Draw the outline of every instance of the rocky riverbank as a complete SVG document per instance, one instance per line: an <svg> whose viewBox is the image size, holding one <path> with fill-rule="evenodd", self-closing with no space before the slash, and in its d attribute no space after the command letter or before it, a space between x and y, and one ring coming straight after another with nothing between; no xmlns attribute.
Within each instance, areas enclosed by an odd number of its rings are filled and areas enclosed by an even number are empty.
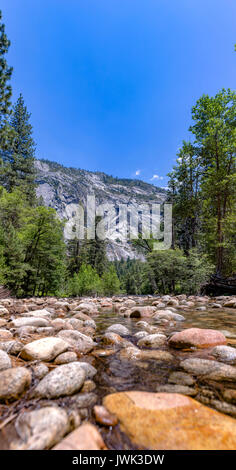
<svg viewBox="0 0 236 470"><path fill-rule="evenodd" d="M223 449L236 449L236 332L234 328L236 312L236 298L231 297L181 296L127 297L73 299L39 298L25 299L0 299L0 449Z"/></svg>

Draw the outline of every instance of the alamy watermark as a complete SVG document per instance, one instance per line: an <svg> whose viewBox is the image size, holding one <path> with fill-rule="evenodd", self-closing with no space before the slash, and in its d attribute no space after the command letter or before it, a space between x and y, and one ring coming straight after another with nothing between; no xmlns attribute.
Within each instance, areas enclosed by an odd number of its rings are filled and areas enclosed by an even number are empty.
<svg viewBox="0 0 236 470"><path fill-rule="evenodd" d="M144 204L138 205L131 202L128 204L121 204L115 205L108 203L96 205L95 195L88 195L85 209L82 205L70 204L66 206L67 221L65 227L65 235L67 239L91 240L97 238L101 240L116 241L131 241L139 238L146 239L153 239L153 250L165 250L170 248L172 243L172 204Z"/></svg>

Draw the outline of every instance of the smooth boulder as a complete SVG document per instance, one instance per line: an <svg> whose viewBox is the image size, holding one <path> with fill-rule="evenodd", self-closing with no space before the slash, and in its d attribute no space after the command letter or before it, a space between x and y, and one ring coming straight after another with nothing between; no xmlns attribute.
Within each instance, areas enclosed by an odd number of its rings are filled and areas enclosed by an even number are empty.
<svg viewBox="0 0 236 470"><path fill-rule="evenodd" d="M12 364L11 365L11 360L7 353L4 351L0 350L0 371L11 368Z"/></svg>
<svg viewBox="0 0 236 470"><path fill-rule="evenodd" d="M122 392L109 395L104 398L103 404L107 410L118 418L121 429L138 449L161 450L232 450L236 448L236 421L231 418L209 408L203 405L191 398L180 394L166 393L154 393L134 391Z"/></svg>
<svg viewBox="0 0 236 470"><path fill-rule="evenodd" d="M105 445L101 435L95 426L89 423L84 423L71 433L57 445L52 450L71 450L75 451L82 450L100 450L105 449Z"/></svg>
<svg viewBox="0 0 236 470"><path fill-rule="evenodd" d="M223 381L236 382L236 367L222 363L217 361L198 358L190 358L186 359L180 363L180 366L187 372L197 376L200 376L209 380L219 381Z"/></svg>
<svg viewBox="0 0 236 470"><path fill-rule="evenodd" d="M60 441L70 428L69 421L66 411L58 407L49 406L33 411L27 411L19 415L16 421L15 427L20 439L12 443L11 448L13 450L41 450L48 449Z"/></svg>
<svg viewBox="0 0 236 470"><path fill-rule="evenodd" d="M236 364L236 349L232 347L223 345L219 345L219 346L214 347L211 353L217 360L227 363L232 364Z"/></svg>
<svg viewBox="0 0 236 470"><path fill-rule="evenodd" d="M61 330L57 335L57 336L65 341L72 347L79 351L79 352L86 353L90 352L96 345L96 343L88 336L76 330Z"/></svg>
<svg viewBox="0 0 236 470"><path fill-rule="evenodd" d="M159 347L165 344L167 340L166 336L162 334L153 334L145 336L143 338L139 339L139 340L137 344L140 347L150 347L152 348Z"/></svg>
<svg viewBox="0 0 236 470"><path fill-rule="evenodd" d="M59 338L53 337L49 337L47 338L43 338L32 342L25 345L21 352L21 357L26 360L52 361L55 357L64 352L68 349L68 343Z"/></svg>
<svg viewBox="0 0 236 470"><path fill-rule="evenodd" d="M23 367L14 367L16 368L11 368L4 370L0 372L0 400L12 400L16 399L30 386L31 382L31 372L27 368Z"/></svg>
<svg viewBox="0 0 236 470"><path fill-rule="evenodd" d="M180 332L176 333L170 338L169 343L170 346L179 349L183 349L192 347L199 348L205 348L212 347L217 345L226 344L226 339L224 335L220 332L216 330L195 328L189 328L191 329L186 329Z"/></svg>
<svg viewBox="0 0 236 470"><path fill-rule="evenodd" d="M53 398L59 398L57 397L72 395L80 390L86 378L86 374L84 370L78 362L72 362L72 363L61 365L56 368L49 373L41 380L32 393L32 397Z"/></svg>

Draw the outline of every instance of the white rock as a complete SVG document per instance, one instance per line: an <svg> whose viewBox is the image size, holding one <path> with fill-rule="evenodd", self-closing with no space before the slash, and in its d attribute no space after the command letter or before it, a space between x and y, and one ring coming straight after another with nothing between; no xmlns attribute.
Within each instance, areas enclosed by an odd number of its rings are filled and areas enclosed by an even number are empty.
<svg viewBox="0 0 236 470"><path fill-rule="evenodd" d="M25 345L21 352L21 357L27 360L31 360L50 361L60 354L64 352L68 349L68 343L59 338L53 337L49 337L47 338L43 338L32 342Z"/></svg>

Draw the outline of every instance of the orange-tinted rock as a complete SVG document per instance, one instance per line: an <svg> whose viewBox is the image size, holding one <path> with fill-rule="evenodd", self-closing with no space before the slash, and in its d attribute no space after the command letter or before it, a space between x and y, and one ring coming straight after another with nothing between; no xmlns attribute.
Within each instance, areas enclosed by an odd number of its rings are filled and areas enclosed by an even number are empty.
<svg viewBox="0 0 236 470"><path fill-rule="evenodd" d="M195 328L190 328L174 334L169 341L169 345L175 348L182 349L190 347L202 348L206 348L218 345L222 345L227 343L225 336L220 332L216 330Z"/></svg>
<svg viewBox="0 0 236 470"><path fill-rule="evenodd" d="M178 450L230 450L236 448L236 421L233 419L203 405L193 399L180 394L164 393L155 393L130 391L112 394L105 397L103 401L104 406L112 413L116 415L122 430L139 449Z"/></svg>
<svg viewBox="0 0 236 470"><path fill-rule="evenodd" d="M80 425L76 430L71 433L57 445L52 450L100 450L105 448L104 442L100 434L95 426L89 423Z"/></svg>
<svg viewBox="0 0 236 470"><path fill-rule="evenodd" d="M115 352L114 350L110 349L98 349L100 350L96 350L91 353L94 357L106 357L114 354Z"/></svg>
<svg viewBox="0 0 236 470"><path fill-rule="evenodd" d="M118 422L118 421L117 417L113 414L110 413L104 406L100 406L96 405L93 410L94 412L96 422L102 425L109 426L115 426Z"/></svg>

